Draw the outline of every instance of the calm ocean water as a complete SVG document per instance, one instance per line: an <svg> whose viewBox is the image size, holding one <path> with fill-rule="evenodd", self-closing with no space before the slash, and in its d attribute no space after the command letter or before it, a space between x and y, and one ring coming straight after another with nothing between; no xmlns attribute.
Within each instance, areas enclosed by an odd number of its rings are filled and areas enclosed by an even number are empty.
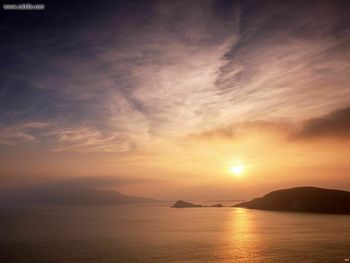
<svg viewBox="0 0 350 263"><path fill-rule="evenodd" d="M241 208L203 208L177 209L169 208L170 202L161 204L118 206L88 207L37 206L31 207L0 207L0 262L132 262L281 262L345 262L350 256L350 216L275 212L252 210Z"/></svg>

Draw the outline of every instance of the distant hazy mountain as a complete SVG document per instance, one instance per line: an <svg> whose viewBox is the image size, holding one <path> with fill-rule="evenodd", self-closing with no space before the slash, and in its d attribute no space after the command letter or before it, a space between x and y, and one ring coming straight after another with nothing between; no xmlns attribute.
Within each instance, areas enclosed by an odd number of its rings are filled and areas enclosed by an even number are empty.
<svg viewBox="0 0 350 263"><path fill-rule="evenodd" d="M338 190L317 188L315 187L296 187L298 188L285 189L271 192L260 198L257 198L250 201L234 205L234 207L244 207L254 209L281 211L291 211L306 212L325 213L350 214L350 192Z"/></svg>
<svg viewBox="0 0 350 263"><path fill-rule="evenodd" d="M25 186L8 189L4 189L0 191L0 203L14 203L37 204L47 204L86 205L121 204L155 202L158 200L147 198L125 195L115 191L100 190L94 189L81 189L73 187L61 187L60 185L50 184L39 184L37 185Z"/></svg>

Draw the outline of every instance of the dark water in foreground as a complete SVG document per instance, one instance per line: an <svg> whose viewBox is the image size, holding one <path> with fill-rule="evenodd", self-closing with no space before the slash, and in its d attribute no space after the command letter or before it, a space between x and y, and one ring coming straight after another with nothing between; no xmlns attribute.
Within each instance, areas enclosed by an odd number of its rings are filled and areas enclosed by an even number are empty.
<svg viewBox="0 0 350 263"><path fill-rule="evenodd" d="M208 208L174 209L168 207L168 203L143 206L66 207L46 207L40 206L32 207L0 208L0 262L132 262L279 262L345 262L350 256L350 216L258 211L241 208Z"/></svg>

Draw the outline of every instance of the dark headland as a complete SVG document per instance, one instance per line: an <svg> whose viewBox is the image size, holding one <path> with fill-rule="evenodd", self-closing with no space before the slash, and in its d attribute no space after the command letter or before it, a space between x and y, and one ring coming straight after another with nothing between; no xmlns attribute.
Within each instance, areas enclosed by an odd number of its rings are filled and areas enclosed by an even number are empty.
<svg viewBox="0 0 350 263"><path fill-rule="evenodd" d="M233 206L234 207L243 207L251 209L269 210L276 211L306 212L321 213L344 214L350 214L350 192L346 191L311 187L295 187L297 188L284 189L271 192L260 198L256 198L250 201L241 203Z"/></svg>

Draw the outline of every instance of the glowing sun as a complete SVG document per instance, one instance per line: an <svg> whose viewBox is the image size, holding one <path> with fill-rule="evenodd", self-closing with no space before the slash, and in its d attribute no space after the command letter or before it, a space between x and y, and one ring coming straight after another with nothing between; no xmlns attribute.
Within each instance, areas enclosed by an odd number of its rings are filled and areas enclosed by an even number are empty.
<svg viewBox="0 0 350 263"><path fill-rule="evenodd" d="M238 177L242 176L245 168L243 164L236 164L229 167L229 169L230 173L234 174L237 178Z"/></svg>

